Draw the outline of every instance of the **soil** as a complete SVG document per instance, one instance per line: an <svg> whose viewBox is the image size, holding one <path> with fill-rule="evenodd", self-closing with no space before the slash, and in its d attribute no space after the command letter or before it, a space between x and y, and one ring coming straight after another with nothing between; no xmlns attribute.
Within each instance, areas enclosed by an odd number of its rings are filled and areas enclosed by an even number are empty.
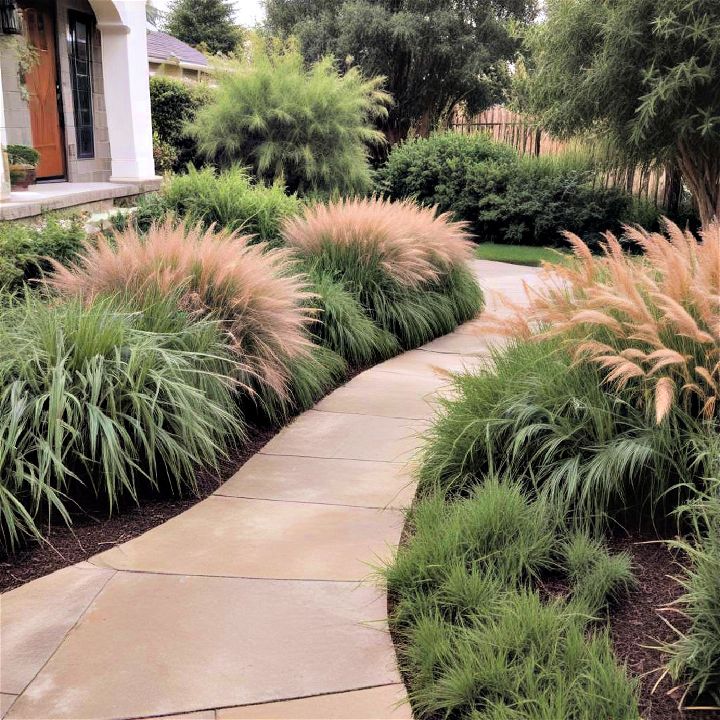
<svg viewBox="0 0 720 720"><path fill-rule="evenodd" d="M663 655L652 647L671 641L677 636L663 620L663 616L680 631L687 629L687 623L678 613L661 610L677 600L682 590L672 576L681 574L681 567L677 564L684 559L673 554L664 542L649 534L614 538L610 545L614 551L624 550L632 554L637 586L625 600L612 610L610 617L611 636L618 659L626 664L630 673L641 680L639 706L643 720L720 720L720 711L708 711L678 710L684 688L675 689L669 676L662 677Z"/></svg>
<svg viewBox="0 0 720 720"><path fill-rule="evenodd" d="M46 529L44 541L32 543L12 556L0 557L0 592L4 592L62 568L85 560L118 544L123 543L172 518L211 494L276 434L279 428L249 427L248 432L248 441L232 451L222 460L217 472L205 469L200 470L197 475L198 493L189 496L179 497L146 497L137 505L128 506L108 517L106 510L102 507L90 508L73 517L73 525L55 524Z"/></svg>

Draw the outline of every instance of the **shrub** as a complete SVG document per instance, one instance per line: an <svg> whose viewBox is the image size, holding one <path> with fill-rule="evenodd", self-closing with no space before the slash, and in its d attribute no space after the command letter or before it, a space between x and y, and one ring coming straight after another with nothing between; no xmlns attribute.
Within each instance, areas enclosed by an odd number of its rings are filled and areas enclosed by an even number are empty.
<svg viewBox="0 0 720 720"><path fill-rule="evenodd" d="M180 308L196 316L207 316L217 321L235 356L240 380L248 388L257 386L281 396L286 395L290 378L289 361L308 356L310 342L305 335L310 316L303 304L307 297L302 277L291 273L294 265L288 251L249 244L249 237L179 225L167 220L163 225L152 226L144 239L133 227L109 239L103 238L95 245L87 245L82 256L68 268L54 262L55 273L48 281L52 287L68 295L76 295L91 303L98 296L122 295L141 304L156 297L177 296Z"/></svg>
<svg viewBox="0 0 720 720"><path fill-rule="evenodd" d="M443 212L452 212L457 219L468 221L481 240L508 243L542 245L562 243L561 230L569 230L593 239L608 228L619 229L621 222L632 222L639 218L648 220L650 209L619 189L602 187L599 183L593 183L593 167L589 158L581 153L570 153L557 157L521 157L508 146L494 141L484 134L461 135L456 133L445 133L404 143L391 151L386 165L378 171L376 188L390 198L413 197L424 204L435 205Z"/></svg>
<svg viewBox="0 0 720 720"><path fill-rule="evenodd" d="M153 156L156 171L163 172L170 172L176 164L178 155L176 149L169 143L161 139L157 132L153 132Z"/></svg>
<svg viewBox="0 0 720 720"><path fill-rule="evenodd" d="M482 295L464 262L471 257L471 247L462 224L450 222L446 216L437 215L433 209L421 208L408 201L395 203L376 199L338 201L307 208L303 217L285 220L282 237L290 247L296 250L311 271L341 282L380 327L396 336L403 347L416 346L475 316L482 304Z"/></svg>
<svg viewBox="0 0 720 720"><path fill-rule="evenodd" d="M295 195L286 195L282 186L278 184L268 187L260 183L254 183L242 169L236 168L217 174L209 168L198 171L191 167L186 175L172 176L163 188L162 201L164 207L189 222L201 222L206 228L215 223L219 227L254 235L257 240L278 244L281 224L285 218L297 215L301 212L302 204Z"/></svg>
<svg viewBox="0 0 720 720"><path fill-rule="evenodd" d="M233 366L215 326L208 323L185 323L166 306L154 314L154 320L137 311L129 312L105 301L86 306L77 301L47 305L28 293L23 300L0 312L0 526L4 542L11 546L28 534L36 533L35 520L43 512L53 512L69 523L71 503L82 506L89 495L104 498L111 511L122 496L136 498L142 490L167 484L177 490L194 489L196 465L214 463L228 437L242 429L235 414L229 377ZM153 327L163 317L163 331ZM172 332L164 332L172 321Z"/></svg>
<svg viewBox="0 0 720 720"><path fill-rule="evenodd" d="M192 126L192 133L205 157L224 168L237 164L251 166L258 179L271 183L279 180L295 192L355 192L367 190L371 182L367 158L367 145L381 142L383 135L372 126L373 120L384 115L389 96L380 90L382 78L364 79L356 67L341 75L331 58L324 58L305 70L302 57L296 50L277 54L255 51L251 58L217 75L218 88L214 100L199 111Z"/></svg>
<svg viewBox="0 0 720 720"><path fill-rule="evenodd" d="M163 153L170 162L170 167L161 167L162 170L182 170L189 163L195 162L198 156L197 148L194 141L186 132L186 126L193 121L198 110L212 100L212 91L207 85L182 81L163 76L150 77L150 96L153 134L157 134L158 141L157 146L163 148Z"/></svg>
<svg viewBox="0 0 720 720"><path fill-rule="evenodd" d="M457 219L472 222L476 220L482 189L477 182L481 169L510 164L518 158L513 149L507 145L495 142L485 133L466 135L453 132L432 133L428 138L414 138L393 147L388 157L387 163L377 171L376 186L379 191L394 199L414 198L421 203L437 207L443 212L453 212Z"/></svg>
<svg viewBox="0 0 720 720"><path fill-rule="evenodd" d="M49 217L37 226L24 225L16 222L0 223L0 288L11 291L17 291L26 282L37 280L50 266L48 258L52 258L63 264L70 262L82 247L86 236L81 220L76 217L61 219Z"/></svg>

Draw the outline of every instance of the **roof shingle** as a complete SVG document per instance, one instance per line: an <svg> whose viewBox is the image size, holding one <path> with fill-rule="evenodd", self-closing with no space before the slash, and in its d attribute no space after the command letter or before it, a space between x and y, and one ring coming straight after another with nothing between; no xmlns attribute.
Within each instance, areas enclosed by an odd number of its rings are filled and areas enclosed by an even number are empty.
<svg viewBox="0 0 720 720"><path fill-rule="evenodd" d="M158 31L148 31L147 36L148 57L163 60L167 60L174 56L178 58L181 62L191 63L197 65L208 66L207 58L199 51L180 40L168 34Z"/></svg>

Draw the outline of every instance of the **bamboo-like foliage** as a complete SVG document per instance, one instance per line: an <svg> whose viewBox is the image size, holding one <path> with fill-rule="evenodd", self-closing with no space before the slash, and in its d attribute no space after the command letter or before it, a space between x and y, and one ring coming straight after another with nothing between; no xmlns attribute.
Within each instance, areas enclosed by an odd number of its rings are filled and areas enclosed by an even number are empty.
<svg viewBox="0 0 720 720"><path fill-rule="evenodd" d="M567 233L577 261L571 264L550 266L552 271L543 287L528 289L532 309L519 311L510 331L525 336L535 336L538 325L546 327L539 335L558 335L566 338L577 362L591 361L604 369L606 382L619 391L626 388L637 395L639 402L653 408L657 423L662 422L676 405L698 418L711 419L720 415L720 223L710 224L698 238L665 220L666 234L646 232L640 228L626 227L626 236L643 250L643 259L626 253L615 235L606 233L602 256L594 256L579 237Z"/></svg>
<svg viewBox="0 0 720 720"><path fill-rule="evenodd" d="M231 378L234 365L214 322L189 322L173 311L172 302L160 301L152 308L131 311L110 301L99 301L87 308L77 299L50 305L31 293L22 300L0 312L0 545L13 545L25 536L36 533L43 514L70 522L72 509L92 495L104 499L111 511L122 497L137 498L143 488L158 488L167 484L177 490L194 489L196 467L213 463L224 451L229 436L242 434L242 422L236 412Z"/></svg>
<svg viewBox="0 0 720 720"><path fill-rule="evenodd" d="M314 314L304 305L309 297L303 276L293 272L294 263L287 249L269 249L263 244L252 244L249 236L185 226L167 219L163 224L152 226L145 238L131 227L113 237L86 244L82 257L69 268L53 262L55 272L47 281L50 286L66 295L79 295L89 304L98 296L123 295L142 303L149 298L178 295L182 309L196 316L208 316L217 320L238 360L240 377L248 386L265 386L281 396L285 395L289 378L289 362L308 355L310 343L306 329Z"/></svg>
<svg viewBox="0 0 720 720"><path fill-rule="evenodd" d="M218 85L213 101L198 112L190 131L197 141L200 152L219 166L227 168L235 164L251 166L257 178L271 182L281 178L291 191L310 192L354 192L368 190L371 181L367 155L369 146L382 144L385 138L374 126L374 120L387 116L386 107L392 100L382 89L384 77L365 78L355 66L341 76L332 57L323 58L306 69L302 56L291 48L278 53L258 47L245 62L230 62L228 67L216 74Z"/></svg>

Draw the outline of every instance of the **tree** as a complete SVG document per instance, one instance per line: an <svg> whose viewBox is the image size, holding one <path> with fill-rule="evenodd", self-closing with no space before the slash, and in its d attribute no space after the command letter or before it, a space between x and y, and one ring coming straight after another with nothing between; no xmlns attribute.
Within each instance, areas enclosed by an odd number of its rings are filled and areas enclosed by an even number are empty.
<svg viewBox="0 0 720 720"><path fill-rule="evenodd" d="M195 47L204 46L211 54L228 53L234 50L241 37L241 30L234 22L234 9L232 0L172 0L164 25L166 32Z"/></svg>
<svg viewBox="0 0 720 720"><path fill-rule="evenodd" d="M526 21L535 15L535 0L266 0L267 26L270 31L283 37L297 35L306 60L314 61L326 54L332 54L341 59L344 70L357 64L366 75L386 77L386 88L396 100L383 127L389 140L403 139L413 125L428 130L460 103L465 103L469 112L476 112L502 99L508 80L507 63L514 57L517 46L508 26L511 20Z"/></svg>
<svg viewBox="0 0 720 720"><path fill-rule="evenodd" d="M676 165L695 198L703 226L720 214L720 3L716 0L548 0L546 21L528 33L528 75L521 85L520 102L551 132L563 138L587 132L604 138L630 162L665 161Z"/></svg>
<svg viewBox="0 0 720 720"><path fill-rule="evenodd" d="M282 181L290 190L304 193L363 192L369 190L371 179L367 156L369 146L383 142L383 136L373 125L374 120L385 115L390 98L381 88L382 78L367 79L355 68L340 76L331 56L326 57L306 68L299 52L291 47L280 50L258 48L243 59L228 62L223 72L216 73L217 86L213 101L198 111L189 131L197 141L200 152L222 169L238 164L251 166L257 178L267 182Z"/></svg>

